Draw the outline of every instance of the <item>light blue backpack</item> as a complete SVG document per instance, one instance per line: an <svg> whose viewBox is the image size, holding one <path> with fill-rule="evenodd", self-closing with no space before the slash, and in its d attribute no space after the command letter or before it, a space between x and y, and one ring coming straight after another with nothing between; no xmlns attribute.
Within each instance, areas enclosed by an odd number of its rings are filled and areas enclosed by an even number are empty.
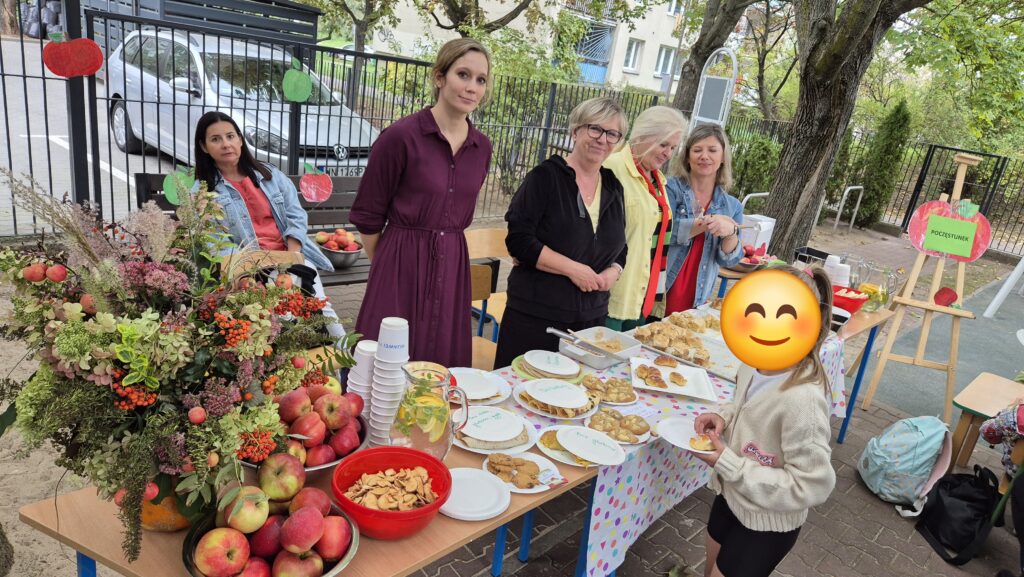
<svg viewBox="0 0 1024 577"><path fill-rule="evenodd" d="M919 512L926 496L937 480L945 474L951 459L951 438L946 424L936 417L926 416L899 420L879 435L869 440L858 463L859 474L869 489L883 500L899 505L911 506ZM904 513L901 509L901 514L912 516L917 513Z"/></svg>

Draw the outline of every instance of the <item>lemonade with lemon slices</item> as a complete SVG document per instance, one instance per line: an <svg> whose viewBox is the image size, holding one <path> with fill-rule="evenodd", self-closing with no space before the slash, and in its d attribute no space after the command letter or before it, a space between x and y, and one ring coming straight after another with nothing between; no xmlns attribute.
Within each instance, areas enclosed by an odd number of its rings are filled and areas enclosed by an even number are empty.
<svg viewBox="0 0 1024 577"><path fill-rule="evenodd" d="M450 449L453 437L451 413L449 402L450 376L445 368L433 363L412 363L406 367L409 384L397 411L391 434L392 445L406 446L426 452L440 459L444 458Z"/></svg>

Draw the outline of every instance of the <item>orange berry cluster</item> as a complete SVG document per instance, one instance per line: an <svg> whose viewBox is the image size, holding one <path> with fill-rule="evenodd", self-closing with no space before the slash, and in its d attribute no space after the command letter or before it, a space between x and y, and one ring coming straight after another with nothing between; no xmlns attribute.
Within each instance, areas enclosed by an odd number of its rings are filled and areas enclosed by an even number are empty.
<svg viewBox="0 0 1024 577"><path fill-rule="evenodd" d="M111 388L122 400L115 401L114 406L119 409L127 411L139 407L149 406L155 403L157 399L157 393L147 390L141 386L132 385L124 386L119 381L111 384Z"/></svg>
<svg viewBox="0 0 1024 577"><path fill-rule="evenodd" d="M222 313L215 313L214 318L220 328L219 334L224 337L228 348L234 347L242 343L248 339L251 325L251 321L239 319L234 319L229 316Z"/></svg>
<svg viewBox="0 0 1024 577"><path fill-rule="evenodd" d="M325 385L328 381L327 377L318 367L306 373L301 382L301 386L306 387L310 387L318 385Z"/></svg>
<svg viewBox="0 0 1024 577"><path fill-rule="evenodd" d="M276 447L276 443L271 432L257 430L257 431L242 433L240 436L243 442L241 448L237 450L236 455L241 459L254 463L261 462L267 458Z"/></svg>
<svg viewBox="0 0 1024 577"><path fill-rule="evenodd" d="M272 375L265 379L262 383L262 390L264 394L268 395L272 394L280 378L276 375Z"/></svg>
<svg viewBox="0 0 1024 577"><path fill-rule="evenodd" d="M280 301L274 310L275 314L282 315L290 313L296 317L304 318L308 319L313 313L322 310L326 304L326 300L322 300L314 297L305 297L297 291L293 291L282 295Z"/></svg>

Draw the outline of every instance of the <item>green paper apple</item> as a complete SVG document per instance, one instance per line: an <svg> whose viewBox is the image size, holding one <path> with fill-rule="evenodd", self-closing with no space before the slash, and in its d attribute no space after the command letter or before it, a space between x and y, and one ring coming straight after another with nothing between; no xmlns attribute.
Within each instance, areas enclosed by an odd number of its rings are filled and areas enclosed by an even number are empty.
<svg viewBox="0 0 1024 577"><path fill-rule="evenodd" d="M167 201L176 206L180 205L179 190L191 191L195 183L195 178L188 173L179 170L168 174L163 181L163 191Z"/></svg>
<svg viewBox="0 0 1024 577"><path fill-rule="evenodd" d="M305 102L311 97L313 84L311 78L302 69L299 60L292 58L292 68L287 71L283 78L283 88L285 99L295 102Z"/></svg>

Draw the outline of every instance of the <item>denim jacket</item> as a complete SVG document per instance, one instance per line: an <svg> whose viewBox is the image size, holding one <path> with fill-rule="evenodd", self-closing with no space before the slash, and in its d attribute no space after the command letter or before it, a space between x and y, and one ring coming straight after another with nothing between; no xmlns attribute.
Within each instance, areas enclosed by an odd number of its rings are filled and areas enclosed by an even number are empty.
<svg viewBox="0 0 1024 577"><path fill-rule="evenodd" d="M333 271L333 266L307 234L308 215L300 204L297 190L290 180L278 168L264 164L271 172L271 179L266 179L257 170L255 183L267 196L275 222L285 239L292 237L300 240L302 255L320 270ZM229 181L218 174L218 180L213 187L218 202L223 207L225 214L225 225L234 243L240 246L258 246L255 233L248 210L241 195ZM193 190L198 190L198 184Z"/></svg>
<svg viewBox="0 0 1024 577"><path fill-rule="evenodd" d="M672 237L668 252L666 290L671 288L683 265L691 246L690 232L695 220L693 208L695 201L694 194L689 184L676 177L668 179L666 188L669 204L673 209ZM694 302L695 306L703 304L711 295L720 266L733 266L744 256L740 242L731 253L727 254L720 250L721 239L705 231L705 241L697 278ZM720 186L716 186L706 215L720 214L730 217L738 224L742 224L742 207L739 200L725 192Z"/></svg>

